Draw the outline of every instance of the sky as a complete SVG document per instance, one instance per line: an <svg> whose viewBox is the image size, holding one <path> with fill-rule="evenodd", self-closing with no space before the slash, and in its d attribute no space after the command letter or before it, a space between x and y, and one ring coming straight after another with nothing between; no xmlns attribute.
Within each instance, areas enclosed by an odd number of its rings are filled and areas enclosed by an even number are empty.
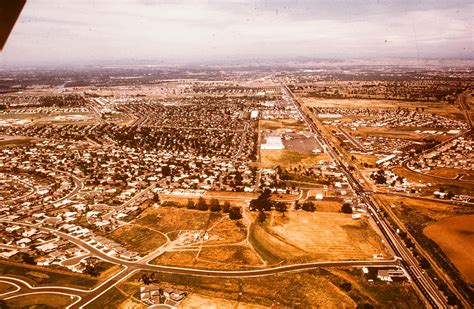
<svg viewBox="0 0 474 309"><path fill-rule="evenodd" d="M248 1L242 0L199 0L193 1L163 0L28 0L6 45L0 55L0 66L21 65L46 65L136 63L175 64L238 61L292 59L309 58L313 59L374 58L473 58L473 19L474 5L471 1L441 0L374 1L336 0L331 1L303 0Z"/></svg>

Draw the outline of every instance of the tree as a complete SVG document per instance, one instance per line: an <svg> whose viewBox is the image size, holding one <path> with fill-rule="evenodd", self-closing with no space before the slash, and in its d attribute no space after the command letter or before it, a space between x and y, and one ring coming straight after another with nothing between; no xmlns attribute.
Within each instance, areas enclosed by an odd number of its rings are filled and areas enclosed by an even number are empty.
<svg viewBox="0 0 474 309"><path fill-rule="evenodd" d="M454 193L452 191L448 191L447 196L446 194L447 199L452 199L454 197Z"/></svg>
<svg viewBox="0 0 474 309"><path fill-rule="evenodd" d="M225 213L229 213L230 209L231 205L230 207L230 203L231 202L227 201L225 202L224 203L223 208L223 212Z"/></svg>
<svg viewBox="0 0 474 309"><path fill-rule="evenodd" d="M341 288L345 291L347 292L351 291L352 286L350 282L345 282L341 284Z"/></svg>
<svg viewBox="0 0 474 309"><path fill-rule="evenodd" d="M262 223L266 221L266 215L264 211L262 210L260 210L258 215L257 219L259 223Z"/></svg>
<svg viewBox="0 0 474 309"><path fill-rule="evenodd" d="M314 212L316 209L316 207L313 202L308 201L304 203L303 202L302 209L305 211Z"/></svg>
<svg viewBox="0 0 474 309"><path fill-rule="evenodd" d="M213 212L217 212L221 211L221 207L218 200L214 198L212 200L211 198L210 205L210 210Z"/></svg>
<svg viewBox="0 0 474 309"><path fill-rule="evenodd" d="M208 210L208 206L204 198L202 197L200 197L198 201L196 207L197 205L197 209L202 211L206 211Z"/></svg>
<svg viewBox="0 0 474 309"><path fill-rule="evenodd" d="M239 207L232 207L229 212L229 218L232 220L238 220L242 218L241 208Z"/></svg>
<svg viewBox="0 0 474 309"><path fill-rule="evenodd" d="M187 206L185 206L189 209L195 209L196 207L196 205L192 199L188 199Z"/></svg>
<svg viewBox="0 0 474 309"><path fill-rule="evenodd" d="M145 274L143 274L141 278L141 279L145 285L149 285L151 282L150 283L150 278Z"/></svg>
<svg viewBox="0 0 474 309"><path fill-rule="evenodd" d="M282 202L276 202L275 205L275 210L277 210L279 212L285 213L287 211L287 207L286 203Z"/></svg>
<svg viewBox="0 0 474 309"><path fill-rule="evenodd" d="M153 203L158 204L159 204L160 200L159 195L155 192L153 192Z"/></svg>
<svg viewBox="0 0 474 309"><path fill-rule="evenodd" d="M341 212L348 214L352 214L352 208L350 204L351 203L344 203L341 208Z"/></svg>
<svg viewBox="0 0 474 309"><path fill-rule="evenodd" d="M86 264L84 271L84 273L89 274L91 276L95 277L99 275L99 272L96 266L91 264Z"/></svg>

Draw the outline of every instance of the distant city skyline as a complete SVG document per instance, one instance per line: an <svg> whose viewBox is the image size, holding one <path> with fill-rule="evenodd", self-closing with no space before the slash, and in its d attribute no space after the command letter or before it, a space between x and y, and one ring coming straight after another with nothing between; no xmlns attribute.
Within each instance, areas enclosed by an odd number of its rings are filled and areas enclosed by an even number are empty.
<svg viewBox="0 0 474 309"><path fill-rule="evenodd" d="M334 1L171 1L131 0L85 1L29 0L26 5L4 49L0 54L0 68L18 65L53 65L149 62L154 63L220 63L253 60L270 60L301 58L382 58L399 57L422 58L472 58L473 44L473 27L472 16L474 5L468 1Z"/></svg>

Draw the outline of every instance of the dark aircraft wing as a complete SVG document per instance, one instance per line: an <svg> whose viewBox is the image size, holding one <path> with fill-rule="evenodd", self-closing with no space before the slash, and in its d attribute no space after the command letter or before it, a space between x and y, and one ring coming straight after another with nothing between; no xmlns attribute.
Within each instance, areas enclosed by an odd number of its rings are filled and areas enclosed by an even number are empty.
<svg viewBox="0 0 474 309"><path fill-rule="evenodd" d="M24 6L27 0L0 0L0 50L2 50L12 29Z"/></svg>

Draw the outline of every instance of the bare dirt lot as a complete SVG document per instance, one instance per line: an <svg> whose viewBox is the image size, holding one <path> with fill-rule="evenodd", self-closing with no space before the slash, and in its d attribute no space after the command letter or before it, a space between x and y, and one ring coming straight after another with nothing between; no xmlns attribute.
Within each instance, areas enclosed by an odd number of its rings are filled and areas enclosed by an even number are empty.
<svg viewBox="0 0 474 309"><path fill-rule="evenodd" d="M182 304L184 308L204 308L262 308L260 306L280 308L354 308L359 304L370 304L375 307L384 308L421 308L422 306L409 284L401 283L386 284L381 282L368 282L361 273L360 269L332 268L320 269L301 272L283 273L269 276L248 278L214 278L161 273L155 273L153 283L164 289L168 287L182 290L188 293L187 299ZM139 287L144 284L139 280L143 273L138 273L126 281L118 284L118 288L125 293L118 301L123 302L129 296L139 297ZM350 292L340 287L344 284L351 284ZM100 297L93 304L101 304L104 297ZM232 307L226 305L231 303Z"/></svg>
<svg viewBox="0 0 474 309"><path fill-rule="evenodd" d="M449 257L469 283L474 283L474 259L472 255L474 251L474 215L468 215L464 216L457 216L444 219L430 225L425 228L423 233L438 244L446 255Z"/></svg>
<svg viewBox="0 0 474 309"><path fill-rule="evenodd" d="M355 220L349 215L340 213L295 211L297 212L289 212L284 218L279 214L275 214L262 225L255 225L252 230L251 240L256 250L271 263L296 260L301 261L318 261L370 259L375 253L387 253L376 232L369 226L365 219Z"/></svg>
<svg viewBox="0 0 474 309"><path fill-rule="evenodd" d="M282 167L298 165L305 165L318 164L320 160L327 160L329 159L328 155L324 154L310 154L296 151L286 150L260 150L261 162L262 167L269 167L282 166Z"/></svg>
<svg viewBox="0 0 474 309"><path fill-rule="evenodd" d="M277 119L273 120L260 120L260 128L263 130L269 130L288 129L296 131L308 130L308 128L305 123L301 120L291 119Z"/></svg>

